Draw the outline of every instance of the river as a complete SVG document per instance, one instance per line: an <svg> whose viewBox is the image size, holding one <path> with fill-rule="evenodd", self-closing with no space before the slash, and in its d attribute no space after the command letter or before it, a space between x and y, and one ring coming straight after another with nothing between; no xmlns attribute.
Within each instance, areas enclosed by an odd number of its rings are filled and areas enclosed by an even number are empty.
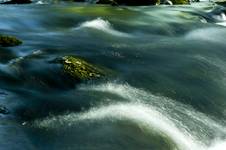
<svg viewBox="0 0 226 150"><path fill-rule="evenodd" d="M22 46L12 47L0 47L0 105L6 107L11 114L0 115L0 149L5 150L21 149L28 150L151 150L224 150L226 146L226 56L226 33L224 8L208 2L195 3L189 6L166 6L116 7L101 5L92 5L68 2L57 4L50 4L40 1L36 4L22 5L0 5L0 33L15 36L23 41ZM94 64L108 68L114 71L114 75L108 79L82 83L74 85L69 81L62 78L57 70L60 66L52 63L55 59L67 55L76 55Z"/></svg>

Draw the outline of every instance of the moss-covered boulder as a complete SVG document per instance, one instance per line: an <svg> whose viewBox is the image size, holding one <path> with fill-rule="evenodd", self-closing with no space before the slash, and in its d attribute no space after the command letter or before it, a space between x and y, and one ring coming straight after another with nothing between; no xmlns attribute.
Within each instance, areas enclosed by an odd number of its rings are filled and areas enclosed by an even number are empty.
<svg viewBox="0 0 226 150"><path fill-rule="evenodd" d="M105 70L92 64L80 58L73 56L64 56L62 60L64 74L65 73L69 75L73 78L80 81L95 79L97 79L105 76L106 75Z"/></svg>
<svg viewBox="0 0 226 150"><path fill-rule="evenodd" d="M5 47L16 46L22 44L22 43L23 42L18 39L14 37L10 36L0 35L0 46Z"/></svg>
<svg viewBox="0 0 226 150"><path fill-rule="evenodd" d="M175 5L183 5L190 4L189 1L190 0L171 0L174 6Z"/></svg>
<svg viewBox="0 0 226 150"><path fill-rule="evenodd" d="M160 3L160 0L90 0L90 2L98 4L105 4L118 5L122 5L135 6L150 5L155 5ZM80 2L82 0L79 0ZM76 0L73 1L78 1Z"/></svg>

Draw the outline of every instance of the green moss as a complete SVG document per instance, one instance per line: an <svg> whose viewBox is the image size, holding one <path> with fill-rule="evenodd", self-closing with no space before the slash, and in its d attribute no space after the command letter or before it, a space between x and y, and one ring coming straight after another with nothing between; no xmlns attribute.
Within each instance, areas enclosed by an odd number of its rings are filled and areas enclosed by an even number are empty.
<svg viewBox="0 0 226 150"><path fill-rule="evenodd" d="M189 4L189 1L187 0L171 0L174 5L178 5Z"/></svg>
<svg viewBox="0 0 226 150"><path fill-rule="evenodd" d="M135 6L154 5L158 4L160 2L157 0L138 0L140 1L136 0L138 1L134 0L99 0L95 3L100 4L104 4L119 5L124 5Z"/></svg>
<svg viewBox="0 0 226 150"><path fill-rule="evenodd" d="M63 66L64 72L68 74L74 78L80 80L88 80L100 78L104 76L105 76L105 74L104 70L100 69L100 68L89 63L85 61L80 58L78 58L74 56L67 56L63 57Z"/></svg>
<svg viewBox="0 0 226 150"><path fill-rule="evenodd" d="M18 39L14 37L10 36L0 35L0 46L5 47L16 46L22 44L22 43L23 42Z"/></svg>
<svg viewBox="0 0 226 150"><path fill-rule="evenodd" d="M137 16L137 12L134 11L126 8L116 7L109 6L95 5L86 5L88 6L83 7L85 6L78 7L80 6L73 7L69 7L61 9L59 9L60 12L65 13L72 13L76 15L89 16L100 17L109 18L107 17L112 18L112 17L123 18L123 20L126 16L127 20L129 18L133 19ZM123 16L122 14L123 12Z"/></svg>

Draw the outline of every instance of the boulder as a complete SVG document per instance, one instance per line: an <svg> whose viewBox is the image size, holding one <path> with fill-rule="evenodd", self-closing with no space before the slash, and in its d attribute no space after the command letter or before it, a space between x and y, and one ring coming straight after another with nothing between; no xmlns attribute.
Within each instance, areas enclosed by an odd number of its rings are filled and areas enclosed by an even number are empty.
<svg viewBox="0 0 226 150"><path fill-rule="evenodd" d="M190 1L188 0L171 0L174 6L175 5L183 5L190 4Z"/></svg>
<svg viewBox="0 0 226 150"><path fill-rule="evenodd" d="M0 46L5 47L16 46L22 44L22 43L23 42L18 39L14 37L10 36L0 35Z"/></svg>
<svg viewBox="0 0 226 150"><path fill-rule="evenodd" d="M101 78L101 77L105 76L105 71L101 68L94 65L80 58L73 56L64 56L62 60L63 68L63 72L69 75L74 79L81 81L95 79Z"/></svg>
<svg viewBox="0 0 226 150"><path fill-rule="evenodd" d="M160 0L90 0L91 3L102 4L106 4L117 5L121 5L136 6L140 6L144 5L142 6L149 5L155 5L160 3ZM82 1L80 0L73 0L76 1Z"/></svg>
<svg viewBox="0 0 226 150"><path fill-rule="evenodd" d="M12 1L8 1L0 3L1 4L28 4L33 2L30 0L10 0Z"/></svg>

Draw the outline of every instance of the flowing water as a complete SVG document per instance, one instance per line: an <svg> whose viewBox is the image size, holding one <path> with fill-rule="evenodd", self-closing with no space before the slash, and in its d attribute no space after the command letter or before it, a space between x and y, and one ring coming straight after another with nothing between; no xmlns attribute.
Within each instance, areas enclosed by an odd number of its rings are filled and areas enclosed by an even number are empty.
<svg viewBox="0 0 226 150"><path fill-rule="evenodd" d="M23 44L17 47L0 47L0 105L9 108L10 114L0 116L0 149L5 150L22 149L27 150L150 150L224 150L226 146L226 48L225 8L206 2L199 3L188 6L157 6L135 7L115 7L100 5L99 6L68 2L58 4L54 3L50 4L45 1L38 1L37 4L25 5L0 5L0 33L15 36L22 40ZM75 55L83 58L90 62L113 70L114 75L106 79L90 82L75 85L60 75L59 70L60 66L52 61L66 55Z"/></svg>

